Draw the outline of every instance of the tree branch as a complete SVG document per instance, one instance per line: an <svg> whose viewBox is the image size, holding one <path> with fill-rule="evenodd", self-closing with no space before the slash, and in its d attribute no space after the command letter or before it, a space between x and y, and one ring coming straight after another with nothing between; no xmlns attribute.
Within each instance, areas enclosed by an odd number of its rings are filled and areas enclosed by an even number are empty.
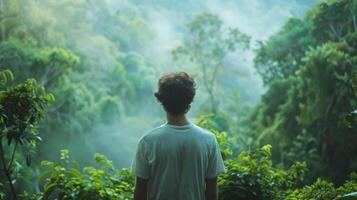
<svg viewBox="0 0 357 200"><path fill-rule="evenodd" d="M5 28L4 23L5 22L1 21L1 41L4 41L5 39ZM4 12L4 4L3 0L0 0L0 11L2 15Z"/></svg>
<svg viewBox="0 0 357 200"><path fill-rule="evenodd" d="M332 31L336 36L338 40L340 39L340 35L338 31L337 31L332 23L331 22L330 27Z"/></svg>
<svg viewBox="0 0 357 200"><path fill-rule="evenodd" d="M10 169L14 160L15 155L17 146L17 142L15 142L15 144L11 157L11 159L8 164L7 170L10 171Z"/></svg>
<svg viewBox="0 0 357 200"><path fill-rule="evenodd" d="M12 180L11 175L7 168L6 167L5 161L4 152L2 144L2 138L0 138L0 158L3 165L4 171L4 173L8 181L10 188L12 194L14 199L17 200L17 196L16 193Z"/></svg>

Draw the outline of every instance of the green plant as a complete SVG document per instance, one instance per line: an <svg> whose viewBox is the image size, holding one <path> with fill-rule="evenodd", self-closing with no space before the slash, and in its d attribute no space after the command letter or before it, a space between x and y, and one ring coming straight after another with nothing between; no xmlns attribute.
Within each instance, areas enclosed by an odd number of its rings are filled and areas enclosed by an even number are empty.
<svg viewBox="0 0 357 200"><path fill-rule="evenodd" d="M6 88L0 91L0 158L2 165L1 169L6 177L9 188L14 199L17 199L14 183L21 167L21 163L15 159L15 155L21 145L24 158L25 158L27 165L31 165L31 154L33 154L36 148L37 144L41 139L38 135L37 129L38 123L44 116L44 110L46 105L54 100L54 98L51 94L47 94L42 86L38 85L34 79L29 79L20 84L12 87ZM7 70L0 72L0 83L2 87L13 77L11 72ZM5 146L3 142L7 143L7 147Z"/></svg>
<svg viewBox="0 0 357 200"><path fill-rule="evenodd" d="M350 178L341 186L336 188L333 183L318 178L315 183L299 188L303 180L307 169L306 162L297 162L287 170L281 169L273 166L271 159L271 146L267 145L255 151L246 151L242 152L235 158L226 158L225 162L226 166L226 170L223 174L219 176L219 195L221 200L299 200L328 200L353 199L355 194L350 192L357 191L357 177L355 173L352 173ZM133 174L127 169L118 170L114 168L113 163L104 156L99 154L95 155L97 167L84 167L81 171L78 162L69 160L69 150L62 150L59 162L42 161L41 166L41 173L38 178L41 183L42 192L31 195L23 194L24 199L34 200L41 199L60 199L65 200L69 199L90 200L99 199L110 200L118 199L123 200L132 198L135 178ZM223 136L220 141L228 139Z"/></svg>
<svg viewBox="0 0 357 200"><path fill-rule="evenodd" d="M261 200L259 199L269 200L282 199L285 193L285 190L289 188L295 188L304 176L307 167L305 163L298 162L288 170L278 169L272 165L271 158L270 145L266 145L254 152L246 151L242 152L237 157L226 162L226 172L221 175L219 179L220 195L220 199L224 200L229 199L248 200Z"/></svg>
<svg viewBox="0 0 357 200"><path fill-rule="evenodd" d="M81 171L78 162L69 160L69 150L61 150L60 162L41 161L41 170L43 170L40 176L38 177L40 181L44 182L43 188L43 192L37 193L30 197L26 193L24 196L28 199L36 199L40 198L47 199L60 199L64 200L71 199L77 199L94 200L98 199L105 200L117 199L124 200L132 198L134 183L134 176L128 169L116 170L113 165L112 161L110 161L104 156L100 154L95 154L95 159L98 168L92 167L84 167Z"/></svg>
<svg viewBox="0 0 357 200"><path fill-rule="evenodd" d="M224 61L224 59L228 54L237 50L245 50L249 49L250 43L250 37L247 35L241 32L236 28L229 28L223 27L223 21L216 15L209 13L201 13L194 18L191 22L187 24L188 33L185 38L183 44L174 49L172 52L173 59L177 61L186 61L199 71L198 74L201 78L203 87L208 95L209 111L216 114L218 107L217 94L218 78L220 73L227 65Z"/></svg>
<svg viewBox="0 0 357 200"><path fill-rule="evenodd" d="M350 193L336 199L337 200L356 200L357 198L357 192L353 192L351 193Z"/></svg>
<svg viewBox="0 0 357 200"><path fill-rule="evenodd" d="M349 199L351 200L356 199L357 183L357 174L352 172L349 179L347 179L345 183L339 187L335 187L335 185L329 181L318 178L313 184L304 186L304 187L293 190L289 190L287 191L285 200L308 200L312 199L325 200L345 200Z"/></svg>

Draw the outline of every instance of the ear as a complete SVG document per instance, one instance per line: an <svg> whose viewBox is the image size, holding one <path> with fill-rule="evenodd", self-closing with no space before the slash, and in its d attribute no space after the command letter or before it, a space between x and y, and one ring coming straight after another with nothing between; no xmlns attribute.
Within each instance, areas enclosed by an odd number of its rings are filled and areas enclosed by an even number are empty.
<svg viewBox="0 0 357 200"><path fill-rule="evenodd" d="M161 98L159 93L157 92L155 92L154 95L157 99L157 100L161 102Z"/></svg>

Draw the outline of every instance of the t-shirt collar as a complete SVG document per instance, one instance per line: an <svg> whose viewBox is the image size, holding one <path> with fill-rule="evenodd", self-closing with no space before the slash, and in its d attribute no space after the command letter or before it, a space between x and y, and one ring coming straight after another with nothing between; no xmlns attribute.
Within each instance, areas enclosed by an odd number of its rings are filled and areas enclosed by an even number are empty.
<svg viewBox="0 0 357 200"><path fill-rule="evenodd" d="M177 125L168 124L167 122L163 125L177 130L184 130L189 128L193 125L192 124L191 122L188 122L188 124L179 126Z"/></svg>

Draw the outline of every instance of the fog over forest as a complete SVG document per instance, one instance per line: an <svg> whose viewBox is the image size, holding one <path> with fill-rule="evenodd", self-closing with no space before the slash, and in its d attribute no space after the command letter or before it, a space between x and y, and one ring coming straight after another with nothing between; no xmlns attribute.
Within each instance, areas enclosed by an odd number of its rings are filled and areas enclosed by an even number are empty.
<svg viewBox="0 0 357 200"><path fill-rule="evenodd" d="M235 91L240 92L241 104L253 106L259 101L260 97L264 90L261 78L255 71L253 61L255 55L254 50L258 41L265 41L273 34L280 30L280 29L289 17L302 17L310 6L314 4L315 0L310 0L300 1L296 0L286 1L282 0L274 1L263 1L259 0L247 1L243 0L233 1L182 1L174 3L171 1L125 1L107 0L111 12L136 12L143 17L148 28L149 41L145 41L144 45L136 47L136 50L145 57L146 62L155 69L155 75L151 78L154 92L157 80L160 74L172 71L186 71L195 75L195 69L183 66L181 63L173 62L171 52L174 48L180 44L184 37L186 24L197 15L203 12L208 12L218 15L223 22L225 27L237 28L242 32L250 36L251 40L250 49L246 51L236 51L229 54L225 60L228 64L229 68L226 72L221 74L220 82L224 88L222 92L229 96ZM94 153L98 151L109 156L111 160L116 160L120 167L129 167L135 146L139 136L159 124L164 123L165 118L161 108L153 103L153 107L156 113L161 113L155 116L157 120L151 122L145 119L150 125L143 127L132 126L127 123L118 125L111 128L103 134L102 128L107 129L101 126L95 134L102 135L99 142L95 136L87 140L89 146L93 146ZM205 95L199 85L198 93L192 106L192 110L189 114L193 122L201 114L199 105L205 101ZM123 145L112 144L112 142L125 140ZM145 101L150 101L154 100L154 96L147 96ZM150 113L152 110L146 110L145 104L141 104L143 110ZM134 113L133 116L137 115L141 117L144 113ZM124 155L117 158L118 152ZM112 147L120 147L120 150ZM145 114L143 118L148 117Z"/></svg>
<svg viewBox="0 0 357 200"><path fill-rule="evenodd" d="M44 159L52 159L60 149L68 148L73 158L83 163L91 162L92 155L96 152L102 153L115 162L117 167L129 167L131 162L138 139L147 131L165 122L164 112L154 98L153 93L156 88L158 77L165 72L176 71L187 71L197 78L198 86L198 91L189 116L191 121L195 121L201 114L208 114L202 106L206 104L207 96L195 67L182 62L173 61L172 51L181 44L188 32L186 25L198 15L205 12L215 14L222 20L224 29L235 28L251 37L250 49L231 52L224 58L225 68L218 75L219 86L216 90L218 96L223 96L248 110L258 102L264 89L260 75L255 72L253 61L258 41L264 41L279 30L289 17L302 17L307 10L315 1L283 1L262 1L258 0L250 1L145 1L107 0L94 3L89 3L89 7L83 7L73 18L66 12L74 12L59 4L46 11L46 3L28 3L34 10L27 11L33 16L42 18L31 26L35 29L44 26L52 27L61 34L62 30L58 26L69 27L67 39L71 43L60 45L50 40L51 46L68 46L80 55L85 55L80 60L81 67L92 66L82 73L73 73L68 76L79 84L83 84L95 91L103 91L108 90L108 84L116 85L116 79L106 77L117 64L116 54L128 54L130 59L122 58L123 63L132 63L134 68L126 70L139 75L134 79L128 78L124 84L139 84L138 88L130 86L135 90L130 93L137 93L131 100L134 104L125 103L125 89L119 93L125 114L120 119L108 120L104 123L94 120L87 129L72 129L71 133L63 138L63 129L52 129L50 138L44 138L44 143L39 153ZM81 120L69 119L69 125L77 127L76 123L83 127ZM238 118L248 117L248 111L237 114ZM102 93L98 92L93 98L97 98ZM85 18L81 18L81 13L86 13ZM102 80L111 82L106 85ZM140 84L146 84L144 90ZM108 118L116 118L108 114ZM61 22L65 16L69 17ZM46 135L45 130L40 133ZM140 83L141 77L144 81Z"/></svg>
<svg viewBox="0 0 357 200"><path fill-rule="evenodd" d="M71 199L132 199L135 178L129 170L139 140L145 133L166 122L165 111L154 96L160 76L166 72L185 71L193 76L197 84L196 95L187 115L190 121L214 133L227 169L218 178L220 200L245 199L256 200L335 199L357 190L357 120L357 1L351 0L85 0L0 0L0 199L47 199L61 199L65 196Z"/></svg>

